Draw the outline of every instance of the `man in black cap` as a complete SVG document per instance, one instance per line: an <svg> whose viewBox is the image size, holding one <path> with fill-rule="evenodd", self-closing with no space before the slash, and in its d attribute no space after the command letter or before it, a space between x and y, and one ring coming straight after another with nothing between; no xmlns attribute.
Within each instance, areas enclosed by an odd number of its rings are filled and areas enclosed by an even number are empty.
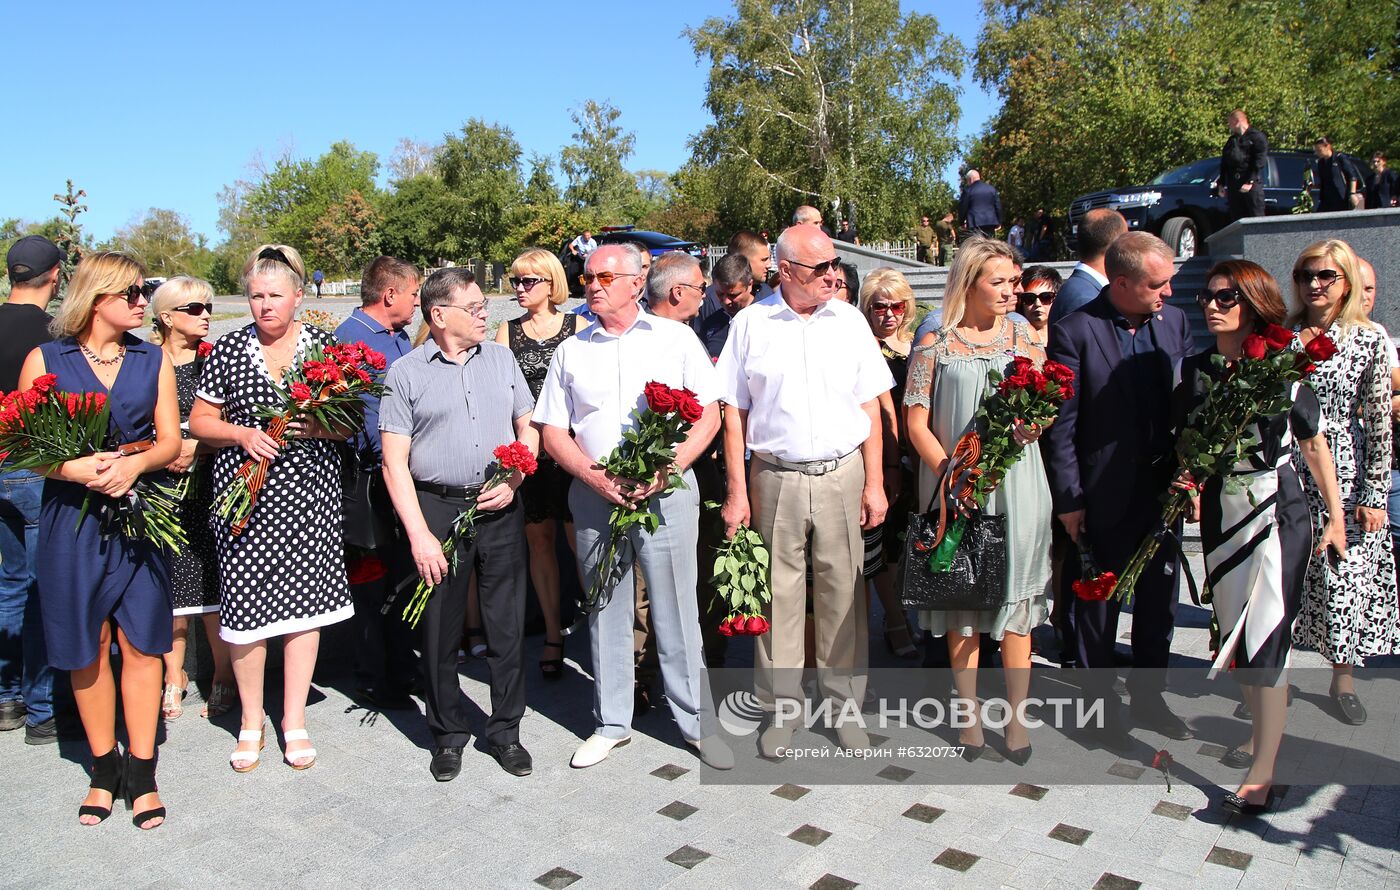
<svg viewBox="0 0 1400 890"><path fill-rule="evenodd" d="M9 731L25 726L25 743L39 745L58 741L52 701L53 677L47 658L33 568L43 477L26 470L9 470L0 463L0 730ZM16 241L7 254L7 271L11 286L10 298L0 308L0 329L6 333L0 340L0 390L10 392L17 388L21 366L32 349L49 339L47 305L57 291L62 252L45 237L27 236Z"/></svg>

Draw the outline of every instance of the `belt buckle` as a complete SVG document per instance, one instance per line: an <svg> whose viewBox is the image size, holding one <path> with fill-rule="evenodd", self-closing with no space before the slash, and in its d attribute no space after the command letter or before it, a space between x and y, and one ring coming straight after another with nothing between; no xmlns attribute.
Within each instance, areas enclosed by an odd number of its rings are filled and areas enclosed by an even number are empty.
<svg viewBox="0 0 1400 890"><path fill-rule="evenodd" d="M825 475L835 469L833 465L836 461L812 461L807 463L803 472L808 475L815 476Z"/></svg>

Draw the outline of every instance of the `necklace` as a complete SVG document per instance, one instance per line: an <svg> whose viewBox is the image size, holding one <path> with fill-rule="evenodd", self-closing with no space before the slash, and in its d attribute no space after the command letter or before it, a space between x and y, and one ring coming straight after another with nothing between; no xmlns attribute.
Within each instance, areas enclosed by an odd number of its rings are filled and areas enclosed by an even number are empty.
<svg viewBox="0 0 1400 890"><path fill-rule="evenodd" d="M1008 334L1005 319L1001 318L998 322L994 335L987 342L973 342L964 337L957 326L952 329L953 336L966 347L971 350L995 349L1004 345L1008 342Z"/></svg>
<svg viewBox="0 0 1400 890"><path fill-rule="evenodd" d="M528 326L532 323L533 319L527 315L522 321L522 329L526 335L537 342L541 342L549 337L549 335L543 336L538 335L543 332L544 329L537 321L534 325L535 333L531 333Z"/></svg>
<svg viewBox="0 0 1400 890"><path fill-rule="evenodd" d="M103 359L100 357L85 344L80 343L80 348L91 363L100 366L107 366L119 364L123 360L126 350L125 345L120 345L116 355L110 359Z"/></svg>

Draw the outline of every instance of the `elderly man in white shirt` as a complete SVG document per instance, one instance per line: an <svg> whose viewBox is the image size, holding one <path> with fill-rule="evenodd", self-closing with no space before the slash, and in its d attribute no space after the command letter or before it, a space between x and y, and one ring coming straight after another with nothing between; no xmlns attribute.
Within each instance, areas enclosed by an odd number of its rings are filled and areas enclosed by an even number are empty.
<svg viewBox="0 0 1400 890"><path fill-rule="evenodd" d="M723 510L727 534L750 519L770 550L772 570L771 632L759 638L756 656L757 686L761 699L798 699L805 656L804 635L807 560L810 555L814 581L815 657L825 695L840 701L859 697L853 678L868 666L866 599L858 593L863 555L862 530L883 523L887 507L882 481L882 443L878 399L894 382L860 311L837 296L844 279L832 241L816 225L804 224L788 228L778 239L780 289L737 315L717 364L725 405L725 452L735 456L752 451L751 479L738 459L727 464L728 492ZM760 736L760 750L766 757L779 757L790 741L793 729L777 721ZM844 747L863 748L869 741L858 727L837 723L837 737Z"/></svg>
<svg viewBox="0 0 1400 890"><path fill-rule="evenodd" d="M576 480L568 499L577 530L577 551L586 586L591 585L607 535L609 515L614 505L645 502L666 488L667 472L646 480L623 479L606 471L601 463L622 440L624 430L635 426L636 412L645 407L644 385L652 380L693 391L705 412L676 450L675 466L689 487L668 492L652 503L663 519L654 535L635 530L630 535L650 597L652 629L657 641L666 696L682 734L709 766L725 770L733 765L733 753L715 736L702 736L700 713L704 702L699 675L703 664L696 596L699 498L691 465L709 445L719 426L718 386L711 361L690 328L676 321L640 312L636 301L644 282L638 252L621 245L603 245L589 257L585 278L587 306L599 319L557 347L534 413L546 449ZM595 683L595 732L575 753L570 764L577 768L592 766L629 741L634 701L633 608L633 565L629 562L608 604L589 616Z"/></svg>

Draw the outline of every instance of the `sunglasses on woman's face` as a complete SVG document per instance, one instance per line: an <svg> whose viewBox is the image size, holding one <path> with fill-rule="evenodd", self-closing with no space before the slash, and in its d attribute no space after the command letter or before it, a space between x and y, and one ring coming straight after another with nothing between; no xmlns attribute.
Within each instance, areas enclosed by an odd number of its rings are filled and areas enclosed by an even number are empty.
<svg viewBox="0 0 1400 890"><path fill-rule="evenodd" d="M1312 271L1300 269L1293 272L1293 279L1296 284L1309 287L1315 279L1323 288L1329 287L1341 277L1341 273L1335 270L1327 269Z"/></svg>
<svg viewBox="0 0 1400 890"><path fill-rule="evenodd" d="M213 303L195 302L173 307L171 311L180 312L193 316L197 316L208 313L212 315L213 307Z"/></svg>
<svg viewBox="0 0 1400 890"><path fill-rule="evenodd" d="M521 288L528 291L534 287L547 279L540 277L513 277L508 278L512 288Z"/></svg>
<svg viewBox="0 0 1400 890"><path fill-rule="evenodd" d="M1019 300L1023 303L1029 305L1038 302L1043 306L1051 306L1055 300L1057 295L1055 291L1051 290L1044 291L1024 291L1019 296Z"/></svg>
<svg viewBox="0 0 1400 890"><path fill-rule="evenodd" d="M1242 298L1239 290L1234 288L1226 288L1215 291L1201 291L1196 300L1203 310L1208 308L1210 303L1214 302L1221 310L1227 311L1236 307Z"/></svg>
<svg viewBox="0 0 1400 890"><path fill-rule="evenodd" d="M871 303L868 310L873 314L889 314L897 316L903 316L907 310L904 302L890 303L879 302L881 303Z"/></svg>
<svg viewBox="0 0 1400 890"><path fill-rule="evenodd" d="M141 285L134 284L127 287L124 291L112 292L102 295L123 297L130 306L134 307L141 301L148 298Z"/></svg>

